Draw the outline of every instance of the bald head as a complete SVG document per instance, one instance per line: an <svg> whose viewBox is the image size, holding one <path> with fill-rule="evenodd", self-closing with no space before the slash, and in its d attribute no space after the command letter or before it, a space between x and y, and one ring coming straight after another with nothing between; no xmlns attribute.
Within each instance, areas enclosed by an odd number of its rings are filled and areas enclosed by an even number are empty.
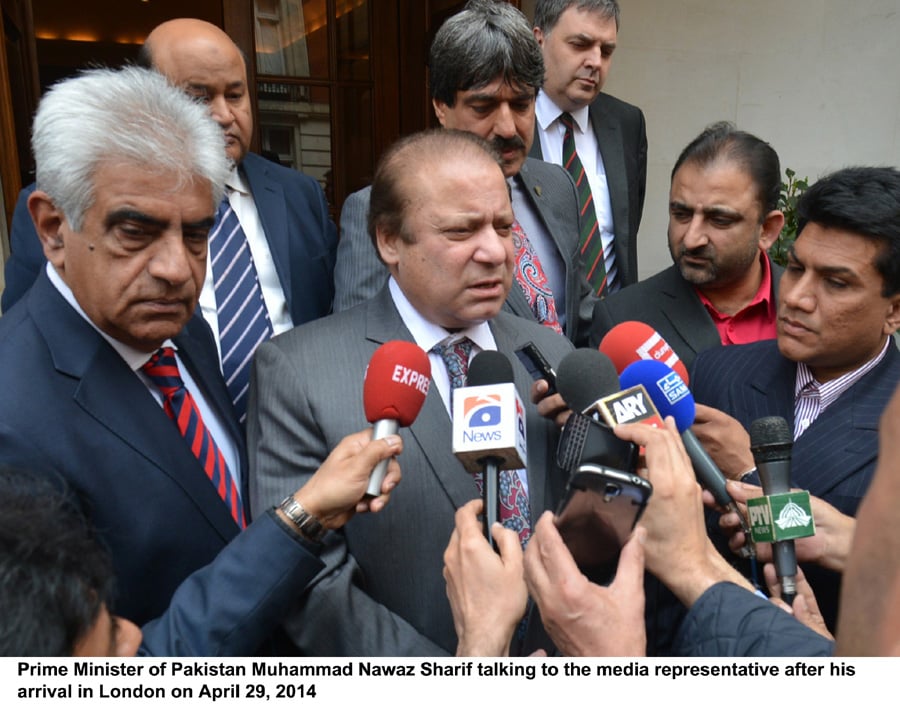
<svg viewBox="0 0 900 707"><path fill-rule="evenodd" d="M144 53L150 64L173 83L207 104L211 115L225 133L227 154L236 163L240 162L248 150L253 130L252 116L248 90L246 66L241 52L228 35L217 26L198 19L180 18L159 24L145 39Z"/></svg>

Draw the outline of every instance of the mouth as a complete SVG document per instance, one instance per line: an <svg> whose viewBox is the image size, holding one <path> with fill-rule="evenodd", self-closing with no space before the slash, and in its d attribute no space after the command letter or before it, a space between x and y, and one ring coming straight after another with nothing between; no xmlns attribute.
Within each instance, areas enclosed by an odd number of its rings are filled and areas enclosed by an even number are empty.
<svg viewBox="0 0 900 707"><path fill-rule="evenodd" d="M468 289L481 297L488 298L503 296L504 290L504 281L500 278L493 278L478 281L470 285Z"/></svg>
<svg viewBox="0 0 900 707"><path fill-rule="evenodd" d="M796 320L783 316L779 318L782 333L789 336L801 336L805 334L813 333L813 330Z"/></svg>

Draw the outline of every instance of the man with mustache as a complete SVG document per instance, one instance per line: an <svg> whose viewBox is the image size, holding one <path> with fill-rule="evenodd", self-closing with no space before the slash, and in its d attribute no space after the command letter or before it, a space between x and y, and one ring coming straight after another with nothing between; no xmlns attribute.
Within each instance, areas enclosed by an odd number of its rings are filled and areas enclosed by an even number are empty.
<svg viewBox="0 0 900 707"><path fill-rule="evenodd" d="M599 301L595 306L590 340L597 345L611 328L624 321L643 321L659 332L689 368L697 354L706 348L775 338L775 302L781 270L765 253L781 231L785 216L777 208L780 185L780 167L777 154L768 143L723 121L709 126L682 151L672 170L669 205L668 242L674 265L644 281Z"/></svg>
<svg viewBox="0 0 900 707"><path fill-rule="evenodd" d="M527 156L534 137L535 99L544 78L544 62L525 16L506 3L473 0L459 13L447 20L435 36L429 55L430 87L435 114L442 127L470 131L491 142L500 152L517 222L516 277L505 306L508 311L560 330L577 345L585 345L594 299L587 282L578 243L580 223L578 199L573 181L562 168ZM341 216L341 230L335 274L335 310L346 309L376 294L389 276L369 242L365 224L370 192L369 187L347 197Z"/></svg>
<svg viewBox="0 0 900 707"><path fill-rule="evenodd" d="M619 6L616 0L537 0L534 13L534 34L542 49L546 70L545 80L536 102L536 127L530 156L563 165L575 178L585 211L580 243L588 279L597 295L612 293L637 281L638 274L636 241L643 208L646 185L647 140L644 115L640 109L602 92L617 43L619 20ZM588 185L582 187L582 173Z"/></svg>
<svg viewBox="0 0 900 707"><path fill-rule="evenodd" d="M846 168L821 179L802 196L797 206L799 234L790 251L777 300L777 340L709 350L699 355L692 370L692 387L696 400L719 410L715 423L695 425L695 431L726 475L734 479L755 466L745 431L755 419L773 415L782 416L793 428L791 486L807 490L846 516L854 516L872 478L878 455L878 421L900 379L900 355L891 337L900 325L900 172L892 168ZM830 630L834 632L840 582L849 529L827 543L813 564L801 564ZM757 484L755 472L744 477Z"/></svg>

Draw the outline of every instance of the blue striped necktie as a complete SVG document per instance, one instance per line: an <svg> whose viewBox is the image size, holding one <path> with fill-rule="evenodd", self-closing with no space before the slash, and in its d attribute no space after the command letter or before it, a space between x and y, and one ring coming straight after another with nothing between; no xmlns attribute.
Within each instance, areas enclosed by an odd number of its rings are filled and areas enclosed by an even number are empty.
<svg viewBox="0 0 900 707"><path fill-rule="evenodd" d="M162 347L143 365L142 370L163 393L163 407L168 417L174 421L213 485L228 508L239 527L244 528L246 524L240 493L219 449L204 422L194 399L185 386L178 369L173 347Z"/></svg>
<svg viewBox="0 0 900 707"><path fill-rule="evenodd" d="M268 339L273 331L262 295L257 273L246 236L235 213L231 207L226 194L219 208L217 222L210 235L209 244L216 303L223 374L239 420L243 424L246 418L247 394L252 356L259 344Z"/></svg>

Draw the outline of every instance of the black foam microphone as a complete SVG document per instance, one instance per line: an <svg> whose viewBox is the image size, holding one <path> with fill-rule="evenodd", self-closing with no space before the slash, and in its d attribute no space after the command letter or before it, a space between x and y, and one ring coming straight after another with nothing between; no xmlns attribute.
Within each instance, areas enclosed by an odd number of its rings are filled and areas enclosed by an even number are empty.
<svg viewBox="0 0 900 707"><path fill-rule="evenodd" d="M620 390L618 373L609 357L595 349L576 349L564 357L557 368L556 385L558 391L569 408L573 411L591 416L595 420L602 421L598 405L599 401L606 396Z"/></svg>
<svg viewBox="0 0 900 707"><path fill-rule="evenodd" d="M790 493L790 465L793 440L792 432L786 420L778 416L768 416L753 421L749 429L751 449L765 496ZM797 562L795 548L793 539L773 542L773 555L776 572L781 584L782 597L788 604L792 603L796 593Z"/></svg>

